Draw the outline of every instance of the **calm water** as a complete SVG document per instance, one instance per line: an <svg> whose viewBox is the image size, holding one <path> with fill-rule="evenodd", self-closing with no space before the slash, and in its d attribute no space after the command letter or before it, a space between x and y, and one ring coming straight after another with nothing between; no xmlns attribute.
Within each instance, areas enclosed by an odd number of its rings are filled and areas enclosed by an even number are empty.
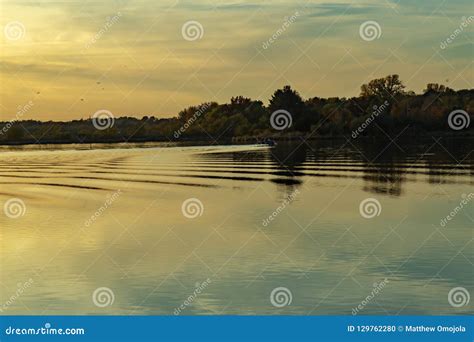
<svg viewBox="0 0 474 342"><path fill-rule="evenodd" d="M108 149L103 146L92 146L90 150L72 150L68 147L39 150L3 149L0 153L0 205L8 207L0 214L1 260L0 309L6 314L173 314L178 307L181 314L349 314L364 301L360 314L461 314L473 311L473 300L458 309L449 304L448 294L454 287L463 287L474 297L473 240L474 200L469 202L469 194L474 192L474 164L473 141L430 140L416 146L373 141L353 146L351 142L280 145L274 148L259 146L150 147L146 148ZM374 218L363 218L359 204L369 198L377 199ZM443 225L440 221L461 204L463 193L468 203ZM94 291L104 287L110 289L99 300L105 307L94 305ZM277 306L272 305L271 292L280 286L287 289L276 301ZM15 208L10 199L19 199L24 202Z"/></svg>

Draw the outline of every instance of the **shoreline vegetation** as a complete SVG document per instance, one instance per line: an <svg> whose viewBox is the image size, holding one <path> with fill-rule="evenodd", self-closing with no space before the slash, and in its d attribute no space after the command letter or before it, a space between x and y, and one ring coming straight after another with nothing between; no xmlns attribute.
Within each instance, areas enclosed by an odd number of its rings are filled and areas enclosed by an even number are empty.
<svg viewBox="0 0 474 342"><path fill-rule="evenodd" d="M174 118L157 118L153 116L133 117L125 116L117 117L107 110L90 118L65 122L21 120L22 116L35 106L31 101L9 121L0 122L0 145L92 143L155 142L197 142L201 141L216 142L222 141L233 142L258 143L270 138L275 140L332 139L384 138L401 136L413 139L424 136L474 136L474 130L470 124L472 113L474 109L474 89L454 90L441 84L429 83L421 95L406 90L398 75L391 75L362 84L360 96L350 98L310 98L305 100L289 86L276 90L266 107L261 101L240 96L234 97L226 104L211 102L185 108Z"/></svg>

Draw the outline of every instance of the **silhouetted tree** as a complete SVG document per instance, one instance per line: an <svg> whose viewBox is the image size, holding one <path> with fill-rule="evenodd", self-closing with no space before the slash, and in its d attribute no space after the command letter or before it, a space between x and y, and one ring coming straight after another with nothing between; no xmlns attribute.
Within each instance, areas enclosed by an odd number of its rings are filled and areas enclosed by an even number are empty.
<svg viewBox="0 0 474 342"><path fill-rule="evenodd" d="M7 132L6 136L8 140L15 141L21 140L24 136L24 132L23 128L18 125L20 124L14 124Z"/></svg>
<svg viewBox="0 0 474 342"><path fill-rule="evenodd" d="M272 113L278 110L286 110L291 114L293 123L292 128L299 131L305 131L309 130L310 125L309 121L309 117L303 100L299 93L291 88L291 86L287 85L282 89L278 89L272 96L270 100L269 108L269 112Z"/></svg>
<svg viewBox="0 0 474 342"><path fill-rule="evenodd" d="M383 78L375 79L366 84L361 85L361 97L367 97L374 96L382 99L390 97L401 94L403 94L405 86L403 84L400 80L399 75L395 74L393 75L389 75Z"/></svg>
<svg viewBox="0 0 474 342"><path fill-rule="evenodd" d="M441 84L435 83L428 83L426 87L426 89L424 89L424 94L434 93L438 93L453 92L453 89L452 89Z"/></svg>
<svg viewBox="0 0 474 342"><path fill-rule="evenodd" d="M303 111L304 105L303 100L297 91L293 90L288 84L281 89L277 89L270 100L269 109L271 113L277 110L286 110L293 115L298 115Z"/></svg>
<svg viewBox="0 0 474 342"><path fill-rule="evenodd" d="M455 132L448 127L448 114L456 109L462 109L471 115L471 122L474 121L474 90L467 89L455 91L443 85L432 83L428 84L423 95L418 95L404 91L404 86L397 75L391 75L384 78L373 80L362 86L361 96L347 99L335 97L325 99L317 97L304 101L298 93L289 86L275 91L267 108L262 102L242 96L232 97L229 103L221 104L210 102L186 108L173 118L156 118L151 115L145 115L140 119L128 116L117 117L113 127L102 131L95 128L91 119L66 122L43 122L28 120L17 122L0 122L0 143L37 143L37 138L41 143L146 141L186 139L203 140L229 139L242 136L259 138L271 135L287 137L299 137L303 134L311 137L322 136L349 136L360 127L365 127L360 136L379 136L403 131L407 134L416 135L428 132L445 132L451 134L473 134L474 128L472 124L461 132ZM270 126L270 113L283 109L291 113L293 125L281 131L277 131ZM396 97L395 102L391 97Z"/></svg>

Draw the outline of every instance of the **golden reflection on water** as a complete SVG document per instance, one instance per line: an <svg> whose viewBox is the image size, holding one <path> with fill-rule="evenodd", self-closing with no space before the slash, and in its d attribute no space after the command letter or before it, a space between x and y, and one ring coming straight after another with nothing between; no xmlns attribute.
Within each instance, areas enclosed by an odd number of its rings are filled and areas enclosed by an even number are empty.
<svg viewBox="0 0 474 342"><path fill-rule="evenodd" d="M326 146L299 147L281 144L274 148L259 146L216 146L73 150L62 149L3 152L0 156L0 202L3 206L10 198L19 198L25 203L26 213L18 219L0 215L1 261L0 309L6 314L171 314L209 277L210 283L181 314L349 314L370 292L374 284L388 278L388 283L379 296L365 307L362 314L457 314L472 311L472 303L454 311L445 298L450 289L458 285L473 290L472 263L473 259L472 222L474 215L472 203L443 228L439 221L460 203L462 194L473 193L473 156L461 148L452 148L447 153L440 149L426 153L423 147L402 152L388 149L380 156L374 147ZM292 304L283 308L272 307L269 295L276 286L291 289ZM376 198L381 204L381 214L371 219L362 218L358 205L366 198ZM99 286L113 290L114 303L104 308L95 306L91 295ZM182 203L191 197L202 202L202 214L193 219L183 216ZM281 207L290 194L296 194L290 203ZM263 224L276 211L275 219ZM31 278L32 286L21 288Z"/></svg>

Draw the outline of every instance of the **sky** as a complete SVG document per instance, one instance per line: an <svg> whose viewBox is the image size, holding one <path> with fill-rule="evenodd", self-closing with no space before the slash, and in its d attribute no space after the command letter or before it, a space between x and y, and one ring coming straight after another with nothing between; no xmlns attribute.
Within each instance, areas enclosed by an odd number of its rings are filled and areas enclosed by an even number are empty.
<svg viewBox="0 0 474 342"><path fill-rule="evenodd" d="M240 95L264 101L265 105L275 90L289 84L305 98L318 97L350 97L359 95L361 85L371 79L397 73L409 89L419 93L428 82L443 83L455 89L473 88L474 22L474 3L470 0L447 0L289 1L252 1L84 0L0 0L0 120L30 119L59 121L86 118L103 109L111 111L116 117L152 115L159 117L172 117L186 107L209 101L224 103L233 96Z"/></svg>

